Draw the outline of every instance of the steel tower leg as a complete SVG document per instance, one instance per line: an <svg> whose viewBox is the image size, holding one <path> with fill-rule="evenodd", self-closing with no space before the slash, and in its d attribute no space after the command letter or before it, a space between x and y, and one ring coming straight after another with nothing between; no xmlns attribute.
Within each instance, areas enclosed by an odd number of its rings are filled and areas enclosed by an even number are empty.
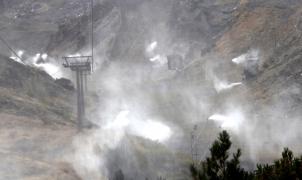
<svg viewBox="0 0 302 180"><path fill-rule="evenodd" d="M82 102L81 93L81 87L80 76L80 72L78 69L76 72L77 91L77 109L78 121L77 126L78 124L78 128L80 131L82 124L81 126L82 122L82 117L81 100Z"/></svg>
<svg viewBox="0 0 302 180"><path fill-rule="evenodd" d="M83 125L85 118L84 120L85 116L85 107L84 92L84 78L83 74L84 75L83 71L80 72L80 76L81 92L81 108L82 124L80 125Z"/></svg>

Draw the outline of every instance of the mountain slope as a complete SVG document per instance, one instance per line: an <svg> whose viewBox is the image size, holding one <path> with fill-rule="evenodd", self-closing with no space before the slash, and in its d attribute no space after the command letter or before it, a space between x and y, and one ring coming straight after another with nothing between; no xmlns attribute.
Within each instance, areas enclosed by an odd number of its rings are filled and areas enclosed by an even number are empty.
<svg viewBox="0 0 302 180"><path fill-rule="evenodd" d="M73 113L72 100L74 92L69 90L58 84L45 72L36 68L24 65L14 61L4 56L0 56L1 59L0 64L0 89L1 93L0 104L0 108L1 112L7 112L22 116L26 116L40 119L46 123L70 123L73 119Z"/></svg>
<svg viewBox="0 0 302 180"><path fill-rule="evenodd" d="M68 179L72 180L79 179L71 166L61 158L70 147L75 132L73 109L73 102L72 100L74 92L66 89L58 83L43 71L14 61L4 56L0 56L0 128L1 126L0 135L0 156L2 160L0 163L0 179L6 180L21 179L54 179Z"/></svg>

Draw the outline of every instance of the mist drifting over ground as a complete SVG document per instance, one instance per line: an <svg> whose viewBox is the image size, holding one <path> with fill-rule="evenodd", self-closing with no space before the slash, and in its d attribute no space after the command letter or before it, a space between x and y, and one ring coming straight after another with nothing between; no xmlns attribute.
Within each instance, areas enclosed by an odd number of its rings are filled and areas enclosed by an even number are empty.
<svg viewBox="0 0 302 180"><path fill-rule="evenodd" d="M218 132L224 129L228 130L234 138L235 144L243 149L244 160L249 168L254 168L253 162L265 161L274 157L281 152L283 147L289 147L299 152L300 126L299 113L289 113L286 109L292 106L291 97L300 93L300 87L293 87L282 90L282 97L287 101L274 96L270 102L262 103L253 100L248 78L256 76L261 65L263 52L260 47L249 49L236 57L230 58L223 58L214 52L201 54L200 50L212 46L214 36L221 32L210 26L206 21L196 25L193 20L191 25L189 19L202 12L187 12L189 2L183 1L131 1L112 1L113 5L111 11L99 26L96 36L99 41L96 52L98 55L96 59L97 68L90 80L90 88L94 94L92 112L88 118L100 128L80 135L75 140L75 152L74 165L80 175L86 179L102 179L113 178L114 174L121 169L126 176L136 179L141 179L145 177L155 178L161 176L168 176L169 169L175 166L175 162L170 159L159 159L162 154L138 152L138 137L150 144L155 143L174 158L178 159L178 152L191 156L191 135L194 126L198 128L196 132L199 139L194 142L201 155L195 158L200 161L207 153L208 148ZM184 60L185 66L178 70L168 69L168 59L169 55L180 55ZM236 2L229 4L230 8L236 8L239 4ZM212 2L204 2L204 7L212 7ZM285 133L283 129L291 129ZM163 162L167 166L160 166Z"/></svg>
<svg viewBox="0 0 302 180"><path fill-rule="evenodd" d="M272 161L286 146L301 154L302 123L301 118L301 85L298 81L302 76L290 62L295 62L299 66L299 49L287 48L300 36L299 21L293 10L299 1L291 1L287 3L276 1L249 1L231 0L227 1L211 0L198 1L194 0L95 0L95 40L95 68L88 80L87 103L87 120L95 125L92 129L88 129L76 135L72 143L72 152L67 154L65 159L72 164L77 174L83 179L114 179L121 171L127 179L139 179L165 177L169 179L185 179L188 175L188 164L193 161L200 161L208 155L208 148L221 130L228 130L236 147L241 148L243 153L242 161L249 170L255 168L255 163ZM23 47L17 50L17 54L23 61L14 54L10 54L11 59L23 64L44 70L53 78L71 77L70 73L62 68L58 57L65 55L86 55L90 53L91 44L89 25L90 6L88 2L80 3L76 0L70 0L71 9L66 2L57 15L59 20L53 18L34 18L35 21L58 21L52 30L57 33L46 36L47 40L35 44L48 44L45 48L36 49ZM283 39L283 31L294 36ZM40 11L48 7L47 3L43 2ZM73 11L69 15L63 11ZM288 64L281 60L287 58ZM278 12L283 18L278 19ZM13 16L9 10L8 15ZM295 76L290 73L295 72Z"/></svg>

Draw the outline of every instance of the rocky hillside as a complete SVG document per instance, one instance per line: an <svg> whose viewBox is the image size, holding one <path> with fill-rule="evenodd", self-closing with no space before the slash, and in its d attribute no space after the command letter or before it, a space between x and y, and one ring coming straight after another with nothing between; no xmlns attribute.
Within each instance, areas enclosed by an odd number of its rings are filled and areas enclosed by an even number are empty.
<svg viewBox="0 0 302 180"><path fill-rule="evenodd" d="M74 118L73 111L72 102L74 91L67 89L61 84L56 81L45 72L36 68L24 65L10 59L4 56L1 56L0 67L0 87L1 91L0 106L0 111L4 113L9 113L22 116L39 119L46 123L58 123L67 124L72 122Z"/></svg>
<svg viewBox="0 0 302 180"><path fill-rule="evenodd" d="M43 71L33 67L27 66L2 55L0 57L0 106L1 128L0 139L1 143L0 152L0 156L2 160L0 164L0 179L53 179L54 176L57 179L79 179L70 164L66 163L61 159L64 154L64 151L68 150L70 144L75 133L74 119L72 100L74 92L65 88L64 84L60 83L56 81Z"/></svg>
<svg viewBox="0 0 302 180"><path fill-rule="evenodd" d="M215 113L224 113L231 109L240 109L247 119L246 126L234 132L237 144L244 144L246 153L245 162L259 159L264 160L274 158L275 151L283 146L295 146L294 150L298 151L301 146L298 142L302 137L295 127L300 127L302 84L302 45L302 2L298 0L109 0L95 1L94 24L96 68L89 82L89 118L99 124L113 121L116 115L125 108L134 114L134 119L145 120L149 118L161 119L165 123L169 125L174 133L169 142L165 145L127 134L119 147L101 155L102 150L107 148L100 139L94 140L94 135L86 137L92 141L82 146L86 154L92 153L94 158L100 158L103 164L97 170L103 169L109 178L121 169L130 178L162 175L175 179L176 171L181 170L187 176L186 166L190 155L190 135L193 126L212 128L202 128L200 138L202 142L201 151L205 153L212 137L221 127L207 119ZM0 92L1 140L0 155L4 160L0 165L0 179L54 179L85 179L85 175L78 173L83 171L90 176L91 166L100 163L89 163L80 158L82 167L78 169L71 167L63 157L73 151L71 143L77 135L74 124L74 90L70 81L65 79L55 80L45 72L29 64L25 65L9 58L12 54L2 42L0 46ZM45 53L55 61L60 62L60 56L78 53L90 55L91 32L90 5L88 1L71 0L65 1L28 0L20 2L16 0L0 0L0 35L13 49L25 51L24 60L31 61L37 53ZM167 59L171 54L182 58L183 67L177 70L168 69ZM228 82L238 82L240 86L232 89ZM6 173L12 171L7 164L17 168L19 173ZM291 128L293 133L288 132L282 137L284 127ZM95 132L105 139L101 129ZM139 174L132 169L141 168ZM249 64L248 59L254 60ZM126 159L131 156L131 160Z"/></svg>
<svg viewBox="0 0 302 180"><path fill-rule="evenodd" d="M74 128L57 124L47 125L40 120L30 118L25 116L13 115L10 113L6 113L0 112L1 119L0 138L1 145L0 148L0 155L1 159L0 168L0 179L5 180L28 179L28 180L39 179L50 180L48 179L73 180L79 180L80 178L74 170L71 164L67 163L68 161L63 158L66 153L70 151L70 145L76 132Z"/></svg>
<svg viewBox="0 0 302 180"><path fill-rule="evenodd" d="M215 49L222 57L230 60L253 49L259 50L259 56L258 68L259 72L255 80L249 82L252 93L255 93L255 98L271 102L275 97L286 94L292 96L298 106L301 101L299 97L301 86L301 37L302 33L301 26L302 21L301 16L301 1L295 1L283 2L275 1L258 2L251 1L240 8L236 13L236 21L226 33L217 41ZM290 92L295 88L295 92Z"/></svg>

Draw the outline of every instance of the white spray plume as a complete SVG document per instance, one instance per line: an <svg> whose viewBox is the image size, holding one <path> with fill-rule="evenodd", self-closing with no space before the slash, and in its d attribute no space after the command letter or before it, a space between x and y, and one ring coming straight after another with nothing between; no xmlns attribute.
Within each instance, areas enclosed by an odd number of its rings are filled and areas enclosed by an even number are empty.
<svg viewBox="0 0 302 180"><path fill-rule="evenodd" d="M171 129L167 126L164 124L160 122L151 120L146 120L148 121L144 122L139 121L131 126L130 128L133 133L137 135L153 141L163 142L169 139L172 134Z"/></svg>
<svg viewBox="0 0 302 180"><path fill-rule="evenodd" d="M41 57L44 61L45 60L48 58L48 54L45 53L41 55Z"/></svg>
<svg viewBox="0 0 302 180"><path fill-rule="evenodd" d="M50 61L46 63L38 63L38 61L41 57L44 61L45 60L48 58L48 55L45 53L41 55L42 54L38 53L36 55L28 59L25 63L21 61L18 57L12 56L9 58L20 63L36 67L43 70L55 79L63 77L63 73L61 70L60 66L55 63L54 63L51 61ZM21 50L20 49L17 53L18 56L22 58L22 57L25 53L25 51Z"/></svg>
<svg viewBox="0 0 302 180"><path fill-rule="evenodd" d="M48 55L45 53L41 55L42 54L38 53L33 57L29 59L31 60L27 63L25 64L32 65L43 70L55 79L63 77L63 74L59 66L58 66L53 63L48 62L46 63L38 63L38 61L41 57L44 61L45 60L48 58ZM12 56L9 58L20 63L24 64L18 57ZM17 54L21 59L25 52L23 50L19 50L17 53Z"/></svg>
<svg viewBox="0 0 302 180"><path fill-rule="evenodd" d="M245 54L243 54L233 59L232 60L233 63L238 64L243 64L247 62L248 61L258 61L259 59L259 50L257 50L253 49L249 51Z"/></svg>
<svg viewBox="0 0 302 180"><path fill-rule="evenodd" d="M217 92L221 92L221 91L233 89L234 87L241 86L242 84L242 82L230 83L228 83L220 81L220 82L215 83L214 85Z"/></svg>
<svg viewBox="0 0 302 180"><path fill-rule="evenodd" d="M242 85L242 82L229 83L225 81L220 80L216 77L214 77L214 87L215 89L218 93L224 91L229 90Z"/></svg>
<svg viewBox="0 0 302 180"><path fill-rule="evenodd" d="M34 64L36 64L39 59L41 58L41 54L39 53L38 53L33 57L32 62Z"/></svg>
<svg viewBox="0 0 302 180"><path fill-rule="evenodd" d="M18 56L22 58L23 54L24 56L24 51L23 50L19 50L17 53Z"/></svg>
<svg viewBox="0 0 302 180"><path fill-rule="evenodd" d="M170 128L164 124L158 121L151 120L147 120L145 121L134 118L129 119L130 111L124 110L126 111L121 111L117 116L114 121L104 126L106 130L107 129L110 129L126 131L127 133L142 137L153 141L163 142L168 139L169 139L172 133Z"/></svg>
<svg viewBox="0 0 302 180"><path fill-rule="evenodd" d="M152 67L158 68L156 67L161 67L167 64L168 62L167 58L168 57L164 56L158 54L156 55L148 60L150 60L150 61L154 63L154 66Z"/></svg>
<svg viewBox="0 0 302 180"><path fill-rule="evenodd" d="M157 47L158 46L158 42L156 41L154 41L150 44L149 44L146 50L148 53L152 53Z"/></svg>
<svg viewBox="0 0 302 180"><path fill-rule="evenodd" d="M154 62L154 66L152 67L158 68L156 67L161 67L166 64L167 64L168 61L166 56L164 55L162 54L164 53L159 53L159 50L157 50L158 44L158 42L157 41L153 41L152 43L147 46L146 50L147 54L146 54L149 59L153 64Z"/></svg>
<svg viewBox="0 0 302 180"><path fill-rule="evenodd" d="M125 111L121 111L117 116L114 121L109 123L106 126L105 124L105 129L122 129L128 126L130 122L128 118L128 116L130 112L127 110L123 110Z"/></svg>
<svg viewBox="0 0 302 180"><path fill-rule="evenodd" d="M22 64L24 64L19 58L15 56L11 56L10 59Z"/></svg>
<svg viewBox="0 0 302 180"><path fill-rule="evenodd" d="M63 72L62 72L60 67L54 64L50 63L42 63L40 64L33 64L37 67L43 70L53 78L56 79L62 78L63 76Z"/></svg>
<svg viewBox="0 0 302 180"><path fill-rule="evenodd" d="M77 54L71 54L67 56L69 57L78 57L83 55L79 53L75 53Z"/></svg>
<svg viewBox="0 0 302 180"><path fill-rule="evenodd" d="M150 59L151 62L159 61L161 57L160 55L157 55L151 58Z"/></svg>
<svg viewBox="0 0 302 180"><path fill-rule="evenodd" d="M216 122L220 124L221 128L228 130L234 131L235 132L239 132L241 126L244 121L244 117L242 113L239 111L235 111L225 115L219 114L215 114L209 117L208 119Z"/></svg>
<svg viewBox="0 0 302 180"><path fill-rule="evenodd" d="M16 57L13 53L10 57L10 59L11 59L19 63L23 64L25 63L21 61L23 60L19 59L22 58L24 54L24 51L23 50L19 50L17 53L18 57Z"/></svg>

